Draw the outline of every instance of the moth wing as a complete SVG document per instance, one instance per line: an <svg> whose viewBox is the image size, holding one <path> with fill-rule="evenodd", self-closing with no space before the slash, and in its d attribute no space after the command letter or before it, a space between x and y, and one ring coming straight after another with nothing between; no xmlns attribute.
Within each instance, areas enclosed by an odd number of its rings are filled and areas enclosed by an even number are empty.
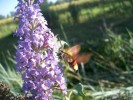
<svg viewBox="0 0 133 100"><path fill-rule="evenodd" d="M88 62L90 59L92 55L91 53L84 53L82 54L77 56L76 59L76 60L78 64L80 63L84 63L84 64Z"/></svg>
<svg viewBox="0 0 133 100"><path fill-rule="evenodd" d="M74 59L78 54L81 48L81 46L80 45L76 45L74 46L69 48L68 51L68 53L69 51L72 55Z"/></svg>

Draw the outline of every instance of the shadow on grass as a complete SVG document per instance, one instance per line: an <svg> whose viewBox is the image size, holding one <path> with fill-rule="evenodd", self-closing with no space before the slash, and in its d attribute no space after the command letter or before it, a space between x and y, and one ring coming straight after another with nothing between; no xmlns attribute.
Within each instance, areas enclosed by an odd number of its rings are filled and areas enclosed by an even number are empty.
<svg viewBox="0 0 133 100"><path fill-rule="evenodd" d="M10 52L11 56L14 56L15 54L15 47L14 47L17 43L18 38L17 40L17 38L13 36L13 34L10 35L4 38L0 39L0 63L3 63L4 61L9 55L8 52ZM4 59L4 58L5 58L5 59Z"/></svg>

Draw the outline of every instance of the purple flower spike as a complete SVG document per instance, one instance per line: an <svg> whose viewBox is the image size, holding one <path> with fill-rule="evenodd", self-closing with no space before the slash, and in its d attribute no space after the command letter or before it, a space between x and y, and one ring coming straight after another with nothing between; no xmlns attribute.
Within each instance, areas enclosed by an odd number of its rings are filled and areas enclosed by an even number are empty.
<svg viewBox="0 0 133 100"><path fill-rule="evenodd" d="M19 20L19 26L17 30L16 31L15 35L19 37L20 39L18 42L17 53L16 51L17 70L22 73L23 85L23 89L26 96L30 94L32 99L35 100L53 100L52 95L54 89L57 89L62 91L62 93L66 94L67 92L65 79L63 76L63 69L61 65L60 67L59 61L60 61L57 55L57 53L59 49L56 44L57 43L57 39L51 31L46 25L47 25L47 21L45 19L42 15L39 5L41 2L42 4L44 0L18 0L19 2L16 8L17 8L16 12L16 16Z"/></svg>

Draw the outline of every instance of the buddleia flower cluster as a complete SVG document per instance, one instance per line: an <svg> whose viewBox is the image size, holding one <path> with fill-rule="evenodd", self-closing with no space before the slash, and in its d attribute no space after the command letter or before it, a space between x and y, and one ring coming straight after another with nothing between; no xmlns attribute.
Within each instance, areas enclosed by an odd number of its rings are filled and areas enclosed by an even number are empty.
<svg viewBox="0 0 133 100"><path fill-rule="evenodd" d="M16 55L17 67L17 71L21 73L22 73L23 85L22 89L24 90L25 96L29 96L31 93L31 97L35 100L52 100L52 94L54 89L62 90L60 91L65 94L66 94L66 82L64 77L63 76L63 70L60 64L59 63L60 61L57 55L59 48L56 44L58 40L47 26L47 22L44 17L43 17L40 9L39 4L43 3L43 0L18 0L18 4L15 9L17 9L15 18L16 20L17 17L19 26L15 33L16 36L19 37L18 45Z"/></svg>

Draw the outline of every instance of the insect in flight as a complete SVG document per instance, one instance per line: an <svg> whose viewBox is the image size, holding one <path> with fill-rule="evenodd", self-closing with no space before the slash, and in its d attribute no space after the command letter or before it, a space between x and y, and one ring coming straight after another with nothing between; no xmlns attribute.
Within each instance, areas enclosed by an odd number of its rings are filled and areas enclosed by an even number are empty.
<svg viewBox="0 0 133 100"><path fill-rule="evenodd" d="M91 54L91 53L86 52L85 54L85 52L81 54L79 54L81 49L81 46L79 45L75 45L67 49L60 49L60 51L59 56L64 59L64 61L68 63L70 67L75 71L73 72L78 72L78 64L83 63L85 64L86 63L90 60Z"/></svg>

